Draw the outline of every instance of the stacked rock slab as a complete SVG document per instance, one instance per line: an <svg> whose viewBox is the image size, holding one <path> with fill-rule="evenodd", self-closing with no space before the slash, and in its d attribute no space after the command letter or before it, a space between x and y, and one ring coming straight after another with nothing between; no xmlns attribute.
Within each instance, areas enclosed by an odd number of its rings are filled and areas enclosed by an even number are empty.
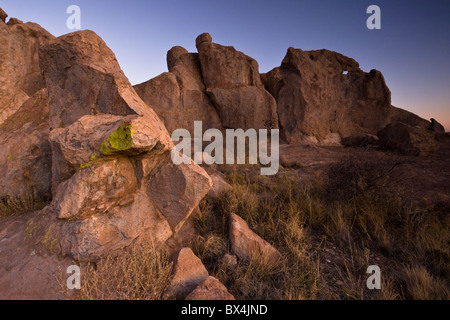
<svg viewBox="0 0 450 320"><path fill-rule="evenodd" d="M312 51L304 51L290 47L281 65L262 77L266 87L277 100L280 126L282 134L288 142L296 142L306 140L324 141L331 133L337 133L341 136L347 136L357 133L365 133L374 134L389 122L391 106L390 92L381 73L375 69L368 73L363 72L356 61L335 52L326 50Z"/></svg>
<svg viewBox="0 0 450 320"><path fill-rule="evenodd" d="M94 260L130 244L134 241L147 237L157 246L162 245L177 232L213 184L204 170L194 164L176 166L171 162L170 155L173 144L166 129L154 111L140 99L121 70L113 53L93 31L81 31L56 38L40 49L40 60L49 94L50 120L51 125L50 140L53 155L52 176L53 199L50 210L55 218L48 227L51 238L56 239L61 253L82 260Z"/></svg>

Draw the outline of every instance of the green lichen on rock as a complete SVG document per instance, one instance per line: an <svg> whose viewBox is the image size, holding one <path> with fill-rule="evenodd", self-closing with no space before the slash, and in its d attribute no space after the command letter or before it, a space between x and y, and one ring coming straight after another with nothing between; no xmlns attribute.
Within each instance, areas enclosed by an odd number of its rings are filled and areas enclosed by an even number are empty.
<svg viewBox="0 0 450 320"><path fill-rule="evenodd" d="M80 166L80 170L83 169L88 168L95 162L96 158L96 154L95 152L91 155L90 160L90 161L86 163L81 163Z"/></svg>
<svg viewBox="0 0 450 320"><path fill-rule="evenodd" d="M127 150L131 148L133 143L132 136L134 132L132 128L133 125L131 124L128 125L122 124L118 129L111 133L107 140L103 142L101 146L100 151L103 155L110 155L118 152Z"/></svg>

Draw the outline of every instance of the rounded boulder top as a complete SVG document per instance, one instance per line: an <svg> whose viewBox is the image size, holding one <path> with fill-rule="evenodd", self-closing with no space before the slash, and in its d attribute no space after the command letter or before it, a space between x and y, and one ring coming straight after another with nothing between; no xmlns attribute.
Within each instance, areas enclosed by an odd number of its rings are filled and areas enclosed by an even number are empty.
<svg viewBox="0 0 450 320"><path fill-rule="evenodd" d="M212 43L212 38L210 34L208 33L202 33L204 34L200 34L196 39L196 47L198 48L200 44L204 42L211 43Z"/></svg>

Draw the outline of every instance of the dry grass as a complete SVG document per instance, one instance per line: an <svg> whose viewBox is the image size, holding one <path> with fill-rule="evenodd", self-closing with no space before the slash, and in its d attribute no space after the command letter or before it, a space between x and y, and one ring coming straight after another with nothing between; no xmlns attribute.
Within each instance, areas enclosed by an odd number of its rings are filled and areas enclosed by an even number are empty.
<svg viewBox="0 0 450 320"><path fill-rule="evenodd" d="M0 219L10 216L20 214L31 212L42 209L49 204L49 201L35 196L31 193L27 195L22 197L5 197L0 200Z"/></svg>
<svg viewBox="0 0 450 320"><path fill-rule="evenodd" d="M88 264L81 267L81 289L71 291L67 289L65 281L62 277L60 282L69 299L80 300L151 300L172 299L164 293L170 282L172 264L169 260L167 254L156 249L152 244L144 242L138 246L137 244L125 249L119 256L110 256L103 259L96 264Z"/></svg>

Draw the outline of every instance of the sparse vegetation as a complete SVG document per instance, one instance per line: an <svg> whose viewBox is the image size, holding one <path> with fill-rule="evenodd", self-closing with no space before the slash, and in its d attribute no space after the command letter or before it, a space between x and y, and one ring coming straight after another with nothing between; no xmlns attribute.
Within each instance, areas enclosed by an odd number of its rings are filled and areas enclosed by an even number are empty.
<svg viewBox="0 0 450 320"><path fill-rule="evenodd" d="M355 159L345 159L330 167L323 180L309 186L304 185L293 170L283 170L275 177L261 177L256 166L240 166L221 168L234 188L221 196L218 200L204 199L201 204L202 215L195 220L200 235L192 249L203 261L211 273L224 283L237 299L449 299L449 247L449 203L438 203L434 207L417 208L406 205L402 202L400 193L390 189L388 185L391 171L402 163L396 157L382 159L359 158ZM287 259L276 269L270 269L262 262L240 263L232 269L222 263L220 258L231 249L227 246L227 217L230 212L236 213L246 220L254 231L277 248ZM366 286L367 275L366 270L369 265L379 265L382 271L382 290L369 290Z"/></svg>
<svg viewBox="0 0 450 320"><path fill-rule="evenodd" d="M70 299L79 300L152 300L169 299L172 298L164 294L170 281L171 271L172 265L169 261L167 254L158 250L149 242L144 242L139 245L134 245L121 251L120 255L112 255L100 260L97 264L92 263L81 266L82 281L80 290L71 291L67 289L66 281L61 272L60 279L59 278L61 287Z"/></svg>

